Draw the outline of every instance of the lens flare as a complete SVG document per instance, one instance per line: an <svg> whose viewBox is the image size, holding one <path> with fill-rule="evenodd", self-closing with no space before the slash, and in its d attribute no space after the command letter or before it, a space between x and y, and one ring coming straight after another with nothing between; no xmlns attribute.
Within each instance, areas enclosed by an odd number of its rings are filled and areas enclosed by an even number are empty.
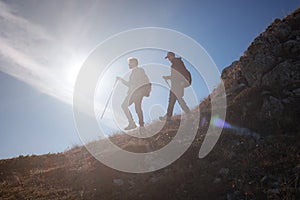
<svg viewBox="0 0 300 200"><path fill-rule="evenodd" d="M232 129L237 128L233 126L228 123L224 120L218 117L220 116L216 115L212 117L211 122L210 122L213 127L224 128L228 128L226 129L230 128Z"/></svg>
<svg viewBox="0 0 300 200"><path fill-rule="evenodd" d="M210 125L214 127L227 129L231 129L235 131L235 134L242 136L249 136L255 138L256 140L260 139L260 135L254 131L251 130L247 128L242 127L234 126L230 124L223 119L222 119L218 117L220 116L216 115L211 118L211 120ZM205 123L206 121L206 119L204 117L201 122L201 125Z"/></svg>

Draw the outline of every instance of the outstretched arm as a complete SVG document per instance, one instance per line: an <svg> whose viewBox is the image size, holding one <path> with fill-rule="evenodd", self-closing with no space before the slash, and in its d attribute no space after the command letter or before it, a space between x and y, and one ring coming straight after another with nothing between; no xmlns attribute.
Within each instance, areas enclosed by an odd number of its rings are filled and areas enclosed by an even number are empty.
<svg viewBox="0 0 300 200"><path fill-rule="evenodd" d="M162 75L163 79L167 80L171 79L171 76L163 76Z"/></svg>
<svg viewBox="0 0 300 200"><path fill-rule="evenodd" d="M118 76L118 77L115 78L120 81L125 85L128 87L129 86L129 82Z"/></svg>

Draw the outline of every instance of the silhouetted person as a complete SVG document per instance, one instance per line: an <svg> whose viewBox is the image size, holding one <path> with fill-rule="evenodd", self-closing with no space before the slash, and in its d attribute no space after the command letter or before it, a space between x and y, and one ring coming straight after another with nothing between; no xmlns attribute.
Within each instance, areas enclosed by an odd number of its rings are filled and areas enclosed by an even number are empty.
<svg viewBox="0 0 300 200"><path fill-rule="evenodd" d="M174 106L177 100L181 107L186 113L190 113L190 110L183 98L184 92L184 87L185 89L184 82L185 80L183 75L182 75L186 69L185 68L184 64L181 58L176 58L174 53L172 52L168 52L166 57L164 58L167 59L172 63L171 68L171 75L169 76L163 76L163 77L166 81L169 80L171 81L171 86L169 96L169 101L166 115L162 117L160 117L160 120L165 120L169 121L171 119L173 112Z"/></svg>
<svg viewBox="0 0 300 200"><path fill-rule="evenodd" d="M116 78L121 81L124 85L128 87L128 90L127 95L121 106L128 120L128 126L124 130L128 130L136 128L136 125L134 121L131 113L128 107L134 103L135 105L135 110L138 116L139 122L140 127L144 127L144 121L143 116L142 105L141 107L143 97L145 96L149 96L149 95L151 88L151 83L149 83L149 79L145 73L144 69L139 67L138 66L138 60L135 58L128 58L128 63L129 67L132 71L129 77L129 80L127 81L120 77Z"/></svg>

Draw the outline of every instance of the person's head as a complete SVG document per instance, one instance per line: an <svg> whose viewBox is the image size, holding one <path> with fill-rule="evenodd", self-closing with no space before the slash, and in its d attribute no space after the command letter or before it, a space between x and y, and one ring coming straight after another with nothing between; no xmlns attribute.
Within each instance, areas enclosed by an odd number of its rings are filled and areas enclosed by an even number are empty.
<svg viewBox="0 0 300 200"><path fill-rule="evenodd" d="M174 59L175 58L175 54L172 52L168 52L166 57L164 58L167 59L170 61Z"/></svg>
<svg viewBox="0 0 300 200"><path fill-rule="evenodd" d="M128 63L130 69L134 68L138 66L138 59L133 57L131 57L127 59Z"/></svg>

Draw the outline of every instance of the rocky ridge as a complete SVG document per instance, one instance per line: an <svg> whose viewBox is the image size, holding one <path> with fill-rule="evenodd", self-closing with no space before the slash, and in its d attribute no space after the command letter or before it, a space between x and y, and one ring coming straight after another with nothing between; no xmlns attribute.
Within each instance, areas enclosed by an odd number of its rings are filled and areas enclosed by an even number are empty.
<svg viewBox="0 0 300 200"><path fill-rule="evenodd" d="M257 130L264 134L272 134L283 131L287 133L297 133L300 127L298 123L295 123L295 119L300 119L300 108L299 104L300 96L300 12L298 8L295 12L283 19L275 19L271 25L253 41L239 61L234 62L223 70L221 77L225 84L229 105L229 111L231 105L242 106L236 116L241 116L241 119L236 119L233 115L229 116L229 120L251 129Z"/></svg>

